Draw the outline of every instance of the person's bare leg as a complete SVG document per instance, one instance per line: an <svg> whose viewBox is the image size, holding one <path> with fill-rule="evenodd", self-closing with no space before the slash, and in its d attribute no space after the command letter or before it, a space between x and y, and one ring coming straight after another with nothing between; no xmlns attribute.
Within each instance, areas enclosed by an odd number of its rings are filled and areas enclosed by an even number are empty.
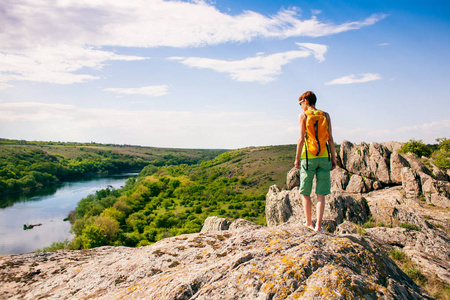
<svg viewBox="0 0 450 300"><path fill-rule="evenodd" d="M316 210L317 220L315 229L318 231L322 228L322 220L324 212L325 199L325 195L317 195L317 199Z"/></svg>
<svg viewBox="0 0 450 300"><path fill-rule="evenodd" d="M312 222L311 211L312 207L310 195L302 195L302 199L304 211L305 216L306 220L306 226L312 226Z"/></svg>

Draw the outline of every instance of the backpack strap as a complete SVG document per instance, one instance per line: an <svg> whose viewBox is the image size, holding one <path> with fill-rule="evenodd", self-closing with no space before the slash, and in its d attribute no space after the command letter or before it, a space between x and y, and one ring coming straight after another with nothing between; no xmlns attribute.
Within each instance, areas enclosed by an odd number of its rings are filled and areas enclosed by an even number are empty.
<svg viewBox="0 0 450 300"><path fill-rule="evenodd" d="M326 144L328 156L328 160L331 161L330 150L329 142L327 140ZM327 127L328 125L329 116L328 113L324 112L323 113L324 115L327 120Z"/></svg>
<svg viewBox="0 0 450 300"><path fill-rule="evenodd" d="M306 170L308 170L308 156L307 141L307 135L306 124L305 127L305 141L304 146L305 144L306 162ZM308 117L308 115L305 111L304 113L306 117L305 123Z"/></svg>

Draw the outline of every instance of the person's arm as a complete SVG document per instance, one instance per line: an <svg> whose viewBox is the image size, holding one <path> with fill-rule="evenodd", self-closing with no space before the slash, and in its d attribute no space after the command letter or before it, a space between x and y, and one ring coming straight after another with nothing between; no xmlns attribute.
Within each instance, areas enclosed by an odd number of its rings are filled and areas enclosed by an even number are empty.
<svg viewBox="0 0 450 300"><path fill-rule="evenodd" d="M295 165L295 168L299 169L300 167L300 160L303 147L305 140L306 119L306 115L303 113L299 115L299 119L300 135L297 144L296 157L294 165Z"/></svg>
<svg viewBox="0 0 450 300"><path fill-rule="evenodd" d="M337 164L336 157L336 153L334 141L332 133L331 119L329 114L327 113L328 130L329 138L328 142L329 144L332 166L331 170L333 170L336 168Z"/></svg>

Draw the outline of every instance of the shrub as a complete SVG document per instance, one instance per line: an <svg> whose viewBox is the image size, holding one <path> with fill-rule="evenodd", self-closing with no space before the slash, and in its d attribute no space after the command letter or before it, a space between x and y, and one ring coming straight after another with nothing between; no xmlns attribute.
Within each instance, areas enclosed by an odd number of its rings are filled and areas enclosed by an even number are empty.
<svg viewBox="0 0 450 300"><path fill-rule="evenodd" d="M83 229L82 238L83 248L86 249L102 246L107 244L106 243L107 237L103 229L97 225L92 224Z"/></svg>
<svg viewBox="0 0 450 300"><path fill-rule="evenodd" d="M443 139L436 139L436 142L437 140L439 144L438 146L439 150L434 152L433 155L434 160L434 164L438 167L445 170L450 168L450 140L445 138L441 138Z"/></svg>
<svg viewBox="0 0 450 300"><path fill-rule="evenodd" d="M432 153L431 149L420 140L417 141L413 139L410 139L409 142L404 143L398 152L403 153L409 153L407 152L413 153L420 157L424 156L429 157Z"/></svg>

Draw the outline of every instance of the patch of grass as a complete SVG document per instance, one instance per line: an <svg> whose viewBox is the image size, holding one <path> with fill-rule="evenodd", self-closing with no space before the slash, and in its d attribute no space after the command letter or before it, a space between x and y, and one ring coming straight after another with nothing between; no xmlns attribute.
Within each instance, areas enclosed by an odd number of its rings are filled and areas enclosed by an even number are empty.
<svg viewBox="0 0 450 300"><path fill-rule="evenodd" d="M427 279L417 267L413 266L411 267L406 269L405 272L417 285L423 286L427 281Z"/></svg>
<svg viewBox="0 0 450 300"><path fill-rule="evenodd" d="M362 227L358 227L357 232L358 235L363 236L367 233L366 232L364 228Z"/></svg>
<svg viewBox="0 0 450 300"><path fill-rule="evenodd" d="M364 228L371 228L376 227L376 224L374 219L373 216L370 216L368 220L361 226Z"/></svg>
<svg viewBox="0 0 450 300"><path fill-rule="evenodd" d="M429 277L426 283L423 287L428 291L430 295L437 299L444 300L450 300L450 285L443 282L436 277L438 276L434 276L430 278Z"/></svg>
<svg viewBox="0 0 450 300"><path fill-rule="evenodd" d="M35 251L33 252L39 252L52 251L63 250L68 249L68 246L70 242L67 239L61 242L53 242L50 246L42 248L43 249L38 249Z"/></svg>
<svg viewBox="0 0 450 300"><path fill-rule="evenodd" d="M401 251L396 249L392 249L389 253L390 258L396 261L400 261L402 262L406 260L406 255L405 253Z"/></svg>
<svg viewBox="0 0 450 300"><path fill-rule="evenodd" d="M418 226L413 224L407 223L401 223L400 222L399 227L403 228L417 231L421 231L421 228Z"/></svg>

